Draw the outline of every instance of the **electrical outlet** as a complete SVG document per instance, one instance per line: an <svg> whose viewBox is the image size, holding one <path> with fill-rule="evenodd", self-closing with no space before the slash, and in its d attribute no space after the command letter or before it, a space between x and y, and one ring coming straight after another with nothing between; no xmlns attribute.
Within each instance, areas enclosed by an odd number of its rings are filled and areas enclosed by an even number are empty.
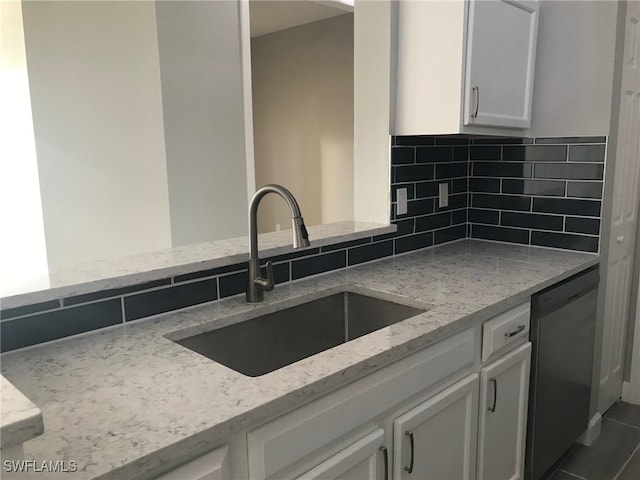
<svg viewBox="0 0 640 480"><path fill-rule="evenodd" d="M408 193L407 188L401 188L396 190L397 198L397 215L403 215L407 213L407 199Z"/></svg>
<svg viewBox="0 0 640 480"><path fill-rule="evenodd" d="M439 208L443 208L448 207L449 203L448 183L440 183L439 186Z"/></svg>

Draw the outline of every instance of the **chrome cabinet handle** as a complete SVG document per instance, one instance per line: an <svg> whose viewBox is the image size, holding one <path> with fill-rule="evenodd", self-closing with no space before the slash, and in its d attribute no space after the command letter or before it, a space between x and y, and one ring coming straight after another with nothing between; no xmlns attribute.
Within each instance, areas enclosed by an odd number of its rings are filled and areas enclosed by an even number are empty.
<svg viewBox="0 0 640 480"><path fill-rule="evenodd" d="M406 431L405 430L404 435L409 437L410 443L410 463L408 467L404 466L404 470L410 474L413 472L414 464L414 435L412 431Z"/></svg>
<svg viewBox="0 0 640 480"><path fill-rule="evenodd" d="M508 338L512 337L523 331L525 329L525 325L518 325L518 327L516 329L509 332L505 332L505 337Z"/></svg>
<svg viewBox="0 0 640 480"><path fill-rule="evenodd" d="M389 480L389 476L388 471L389 473L388 462L388 452L386 446L380 446L379 449L383 454L384 466L384 480Z"/></svg>
<svg viewBox="0 0 640 480"><path fill-rule="evenodd" d="M492 406L488 408L489 411L493 413L496 409L497 397L497 380L496 378L492 378L488 380L493 384L493 402Z"/></svg>
<svg viewBox="0 0 640 480"><path fill-rule="evenodd" d="M471 114L472 119L473 118L477 118L479 107L479 86L475 86L471 88L473 89L471 90L475 92L476 103L475 108L475 112Z"/></svg>

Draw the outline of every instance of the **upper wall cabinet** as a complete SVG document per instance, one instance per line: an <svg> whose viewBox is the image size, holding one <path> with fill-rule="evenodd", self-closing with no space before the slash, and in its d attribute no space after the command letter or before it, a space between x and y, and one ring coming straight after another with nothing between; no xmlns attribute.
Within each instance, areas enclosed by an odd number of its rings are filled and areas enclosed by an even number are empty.
<svg viewBox="0 0 640 480"><path fill-rule="evenodd" d="M496 0L444 1L425 2L402 0L398 4L398 19L397 38L398 42L396 79L397 85L395 135L475 133L482 134L522 135L522 131L530 126L538 18L538 0Z"/></svg>

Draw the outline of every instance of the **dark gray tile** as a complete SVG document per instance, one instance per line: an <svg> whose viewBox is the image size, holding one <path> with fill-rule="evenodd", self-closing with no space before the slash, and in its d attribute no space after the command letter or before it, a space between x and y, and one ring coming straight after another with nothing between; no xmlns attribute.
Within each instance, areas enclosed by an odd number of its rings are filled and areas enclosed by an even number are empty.
<svg viewBox="0 0 640 480"><path fill-rule="evenodd" d="M636 450L635 454L633 455L616 480L636 480L640 479L640 450Z"/></svg>
<svg viewBox="0 0 640 480"><path fill-rule="evenodd" d="M473 193L472 197L471 207L484 208L506 210L527 211L531 211L531 197L526 196L487 194Z"/></svg>
<svg viewBox="0 0 640 480"><path fill-rule="evenodd" d="M472 160L484 160L497 161L501 160L502 147L500 145L492 146L478 146L474 145L470 147L469 158Z"/></svg>
<svg viewBox="0 0 640 480"><path fill-rule="evenodd" d="M551 247L563 249L574 250L589 252L598 252L598 237L590 237L573 234L532 231L531 236L531 245Z"/></svg>
<svg viewBox="0 0 640 480"><path fill-rule="evenodd" d="M448 210L453 210L467 207L467 194L465 193L463 194L449 195L448 202L448 206L442 208L438 207L438 202L436 198L435 205L435 210L436 212Z"/></svg>
<svg viewBox="0 0 640 480"><path fill-rule="evenodd" d="M248 280L248 270L234 273L227 275L219 276L219 294L220 298L223 298L246 292ZM289 262L274 265L274 279L276 284L278 284L289 281ZM261 270L261 276L266 279L266 269L264 266Z"/></svg>
<svg viewBox="0 0 640 480"><path fill-rule="evenodd" d="M399 166L394 168L395 172L395 183L406 182L412 182L424 180L432 180L434 177L434 164L423 164L419 165Z"/></svg>
<svg viewBox="0 0 640 480"><path fill-rule="evenodd" d="M407 190L407 199L414 199L415 197L415 184L411 183L407 183L405 184L398 184L392 187L391 191L392 193L392 202L395 202L397 199L397 190L399 189L406 188Z"/></svg>
<svg viewBox="0 0 640 480"><path fill-rule="evenodd" d="M499 223L500 212L496 210L486 210L469 208L468 213L468 220L470 223L474 223L489 224L498 225Z"/></svg>
<svg viewBox="0 0 640 480"><path fill-rule="evenodd" d="M569 148L569 162L605 162L605 145L571 145Z"/></svg>
<svg viewBox="0 0 640 480"><path fill-rule="evenodd" d="M562 470L578 475L589 480L600 480L613 479L640 442L640 430L604 418L602 422L601 434L590 448L582 446L561 466Z"/></svg>
<svg viewBox="0 0 640 480"><path fill-rule="evenodd" d="M439 184L444 182L442 181L432 181L428 182L420 182L415 184L415 192L416 198L421 198L434 197L438 196L439 192Z"/></svg>
<svg viewBox="0 0 640 480"><path fill-rule="evenodd" d="M535 141L536 144L560 144L583 143L603 143L606 141L606 137L602 136L595 136L593 137L546 137L536 138Z"/></svg>
<svg viewBox="0 0 640 480"><path fill-rule="evenodd" d="M263 261L270 260L274 263L282 262L298 258L314 255L320 254L320 248L300 248L288 253L269 257L262 259ZM247 263L242 265L243 269L247 267Z"/></svg>
<svg viewBox="0 0 640 480"><path fill-rule="evenodd" d="M215 300L218 298L217 291L217 282L215 278L205 280L181 284L149 292L145 292L131 295L124 298L125 318L127 321L134 320L191 306Z"/></svg>
<svg viewBox="0 0 640 480"><path fill-rule="evenodd" d="M565 182L552 180L530 180L508 179L503 179L502 184L502 193L548 196L565 196Z"/></svg>
<svg viewBox="0 0 640 480"><path fill-rule="evenodd" d="M478 145L496 145L519 144L533 144L533 138L524 138L502 137L476 137L472 139L472 143Z"/></svg>
<svg viewBox="0 0 640 480"><path fill-rule="evenodd" d="M634 405L624 402L617 402L605 415L607 418L631 425L640 428L640 405Z"/></svg>
<svg viewBox="0 0 640 480"><path fill-rule="evenodd" d="M292 280L294 280L308 276L326 272L346 267L346 251L338 251L336 252L328 253L293 261L291 266L292 270Z"/></svg>
<svg viewBox="0 0 640 480"><path fill-rule="evenodd" d="M438 228L446 227L451 225L451 214L452 213L448 212L431 215L423 216L415 218L415 229L416 233L431 230Z"/></svg>
<svg viewBox="0 0 640 480"><path fill-rule="evenodd" d="M600 223L599 219L573 217L566 217L565 231L569 232L590 234L595 235L599 235Z"/></svg>
<svg viewBox="0 0 640 480"><path fill-rule="evenodd" d="M411 164L415 162L415 147L393 147L391 150L391 164L394 165L407 164Z"/></svg>
<svg viewBox="0 0 640 480"><path fill-rule="evenodd" d="M452 225L456 225L467 222L467 210L466 208L464 209L456 210L452 212L451 211L452 218L451 223Z"/></svg>
<svg viewBox="0 0 640 480"><path fill-rule="evenodd" d="M49 301L43 302L24 306L0 310L0 320L6 319L29 314L60 308L60 300L53 300Z"/></svg>
<svg viewBox="0 0 640 480"><path fill-rule="evenodd" d="M122 308L120 299L112 299L74 307L66 308L1 322L0 327L0 351L4 352L57 339L122 323Z"/></svg>
<svg viewBox="0 0 640 480"><path fill-rule="evenodd" d="M395 254L399 254L431 246L433 245L433 232L429 231L395 239Z"/></svg>
<svg viewBox="0 0 640 480"><path fill-rule="evenodd" d="M532 177L533 165L529 163L507 162L473 162L473 176L504 177L511 177L528 178Z"/></svg>
<svg viewBox="0 0 640 480"><path fill-rule="evenodd" d="M451 180L450 193L456 194L457 193L466 193L468 190L467 178L466 177L464 178L456 178Z"/></svg>
<svg viewBox="0 0 640 480"><path fill-rule="evenodd" d="M120 296L126 294L150 289L162 286L169 285L172 279L168 278L167 279L163 279L127 287L113 289L103 290L96 292L74 296L63 299L63 306L69 306L84 303L106 298Z"/></svg>
<svg viewBox="0 0 640 480"><path fill-rule="evenodd" d="M430 214L434 212L434 201L432 197L427 199L415 200L407 202L407 215L399 215L399 217L409 217L421 215Z"/></svg>
<svg viewBox="0 0 640 480"><path fill-rule="evenodd" d="M502 212L501 219L501 225L533 229L562 231L563 229L564 218L562 216L525 213Z"/></svg>
<svg viewBox="0 0 640 480"><path fill-rule="evenodd" d="M460 162L456 163L447 163L439 164L435 165L435 177L438 179L443 179L459 177L463 177L467 176L467 164L464 162Z"/></svg>
<svg viewBox="0 0 640 480"><path fill-rule="evenodd" d="M435 136L429 136L425 135L423 136L395 136L395 145L408 145L412 146L427 145L435 145Z"/></svg>
<svg viewBox="0 0 640 480"><path fill-rule="evenodd" d="M511 146L503 146L503 152L502 161L525 161L548 162L561 162L567 160L567 147L563 145L539 145Z"/></svg>
<svg viewBox="0 0 640 480"><path fill-rule="evenodd" d="M409 219L401 220L390 222L397 226L397 229L395 233L385 234L373 237L372 240L374 242L380 241L410 234L414 233L414 218Z"/></svg>
<svg viewBox="0 0 640 480"><path fill-rule="evenodd" d="M586 180L603 180L604 165L599 164L574 163L560 164L551 164L537 163L534 169L534 177L539 178L577 180L581 179Z"/></svg>
<svg viewBox="0 0 640 480"><path fill-rule="evenodd" d="M472 238L500 241L521 244L529 244L529 231L525 230L502 227L497 227L485 225L473 224L471 230L471 234Z"/></svg>
<svg viewBox="0 0 640 480"><path fill-rule="evenodd" d="M386 240L388 241L379 242L349 249L348 252L348 265L354 265L382 258L393 255L393 240Z"/></svg>
<svg viewBox="0 0 640 480"><path fill-rule="evenodd" d="M578 477L569 473L565 472L561 470L557 470L546 479L548 480L580 480L580 477Z"/></svg>
<svg viewBox="0 0 640 480"><path fill-rule="evenodd" d="M500 193L501 185L500 179L496 178L477 178L473 177L469 179L469 192L479 192Z"/></svg>
<svg viewBox="0 0 640 480"><path fill-rule="evenodd" d="M247 262L241 262L243 263L234 264L190 273L181 275L174 277L174 283L179 283L185 281L214 276L237 271L247 268Z"/></svg>
<svg viewBox="0 0 640 480"><path fill-rule="evenodd" d="M579 182L569 181L567 187L567 196L572 197L589 198L593 198L602 199L602 194L603 186L602 182Z"/></svg>
<svg viewBox="0 0 640 480"><path fill-rule="evenodd" d="M332 245L329 245L321 247L321 252L323 253L332 251L341 250L357 246L371 243L371 237L364 238L340 243Z"/></svg>
<svg viewBox="0 0 640 480"><path fill-rule="evenodd" d="M457 162L460 161L468 161L469 159L469 150L470 150L468 146L458 146L453 148L453 160Z"/></svg>
<svg viewBox="0 0 640 480"><path fill-rule="evenodd" d="M571 199L555 198L534 198L533 203L533 212L565 214L580 216L586 216L599 217L601 209L601 202L594 200Z"/></svg>
<svg viewBox="0 0 640 480"><path fill-rule="evenodd" d="M466 225L459 225L434 231L434 245L436 245L452 241L461 239L466 237Z"/></svg>
<svg viewBox="0 0 640 480"><path fill-rule="evenodd" d="M429 146L425 147L416 147L416 162L420 163L452 162L453 158L453 151L452 147L446 146Z"/></svg>
<svg viewBox="0 0 640 480"><path fill-rule="evenodd" d="M445 136L436 136L435 141L436 145L468 145L470 142L470 138L466 135L449 135Z"/></svg>

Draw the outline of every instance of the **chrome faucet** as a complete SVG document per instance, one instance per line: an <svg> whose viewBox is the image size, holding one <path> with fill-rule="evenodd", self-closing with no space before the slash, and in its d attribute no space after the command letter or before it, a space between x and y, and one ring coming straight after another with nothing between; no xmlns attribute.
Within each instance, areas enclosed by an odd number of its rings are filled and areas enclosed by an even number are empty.
<svg viewBox="0 0 640 480"><path fill-rule="evenodd" d="M246 301L252 303L257 303L263 301L264 297L264 291L271 291L274 287L274 279L273 266L271 261L266 261L267 278L262 278L261 275L258 254L257 215L259 203L264 196L269 193L275 193L281 196L288 204L292 215L293 237L293 248L300 248L309 246L308 234L297 202L294 196L285 188L279 185L273 184L266 185L257 190L252 199L250 205L249 213L250 231L250 248L249 271L248 281L246 293Z"/></svg>

